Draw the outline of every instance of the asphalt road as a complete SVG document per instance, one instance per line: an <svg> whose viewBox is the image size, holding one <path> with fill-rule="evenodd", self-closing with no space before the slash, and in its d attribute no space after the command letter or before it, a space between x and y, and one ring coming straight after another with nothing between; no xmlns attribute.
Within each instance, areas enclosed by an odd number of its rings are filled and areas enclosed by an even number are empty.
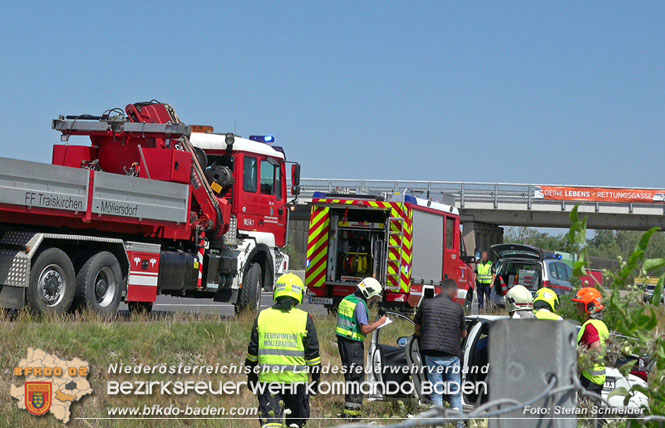
<svg viewBox="0 0 665 428"><path fill-rule="evenodd" d="M178 297L159 295L153 307L153 313L160 314L175 312L197 314L217 315L227 317L235 317L233 305L226 303L215 302L210 299L202 299ZM302 309L312 314L326 314L326 309L321 305L312 305L308 303L303 303ZM266 308L272 305L272 292L263 292L261 300L261 309ZM471 314L478 314L477 300L474 298ZM119 311L124 312L128 311L126 303L120 303Z"/></svg>
<svg viewBox="0 0 665 428"><path fill-rule="evenodd" d="M233 304L216 302L211 299L203 299L179 297L175 297L163 295L158 295L155 303L153 306L153 313L158 314L175 312L195 314L207 314L218 315L226 317L234 317L235 315ZM322 305L311 305L304 302L301 308L306 311L313 314L326 314L327 310ZM261 309L267 308L273 304L272 296L272 292L263 292L261 299ZM291 272L301 277L304 282L305 274L305 270L292 270ZM122 302L118 310L122 312L128 311L127 305Z"/></svg>
<svg viewBox="0 0 665 428"><path fill-rule="evenodd" d="M228 317L232 317L235 315L233 305L226 303L215 302L210 299L204 299L177 297L159 295L153 307L153 313L165 313L174 312L206 314L218 315ZM311 313L315 313L326 314L325 308L320 305L311 305L304 302L302 309ZM272 305L272 292L263 292L261 299L261 309L266 308ZM122 303L118 309L123 312L128 310L126 303Z"/></svg>
<svg viewBox="0 0 665 428"><path fill-rule="evenodd" d="M233 305L226 303L215 302L210 299L199 299L193 298L175 297L163 295L158 295L155 303L153 306L153 313L158 314L162 314L176 312L182 313L216 315L227 317L235 317ZM327 310L321 305L312 305L304 302L300 308L312 314L326 314ZM261 308L267 308L273 304L272 296L272 292L263 292L261 300ZM477 295L474 298L471 314L478 314ZM124 313L128 311L127 305L122 302L118 310ZM298 270L293 270L292 272L304 279L304 271Z"/></svg>

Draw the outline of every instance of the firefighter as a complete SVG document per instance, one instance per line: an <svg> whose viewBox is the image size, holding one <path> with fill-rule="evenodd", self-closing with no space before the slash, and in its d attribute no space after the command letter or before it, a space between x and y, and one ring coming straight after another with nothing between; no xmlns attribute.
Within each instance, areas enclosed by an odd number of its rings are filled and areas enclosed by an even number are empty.
<svg viewBox="0 0 665 428"><path fill-rule="evenodd" d="M598 319L602 313L604 306L601 301L602 296L598 290L592 287L585 287L578 291L572 301L577 303L577 307L578 313L586 318L578 334L578 345L587 351L597 355L604 356L605 347L610 335L607 327L603 321ZM606 369L604 363L602 361L595 363L591 368L583 369L580 379L581 385L590 391L601 395L606 378Z"/></svg>
<svg viewBox="0 0 665 428"><path fill-rule="evenodd" d="M515 319L533 319L536 317L533 313L533 297L530 291L525 287L521 285L516 285L509 290L505 297L506 307L511 317Z"/></svg>
<svg viewBox="0 0 665 428"><path fill-rule="evenodd" d="M487 307L490 308L490 303L491 289L493 285L495 277L495 273L493 263L489 259L489 254L487 251L483 251L481 255L481 260L477 265L475 272L477 285L478 305L479 309L484 309L486 300L487 303Z"/></svg>
<svg viewBox="0 0 665 428"><path fill-rule="evenodd" d="M561 316L556 313L559 303L558 295L552 290L544 286L537 291L533 304L533 310L537 319L550 320L564 320Z"/></svg>
<svg viewBox="0 0 665 428"><path fill-rule="evenodd" d="M371 302L380 301L382 293L382 286L375 278L365 278L357 286L356 292L344 298L339 304L336 331L338 346L345 377L346 385L344 409L343 413L346 418L360 418L362 411L362 405L363 397L359 390L360 384L364 378L364 341L367 335L385 323L387 319L385 315L370 325L368 307Z"/></svg>
<svg viewBox="0 0 665 428"><path fill-rule="evenodd" d="M275 305L260 312L254 323L245 364L248 375L248 384L254 393L258 395L261 427L283 427L283 420L286 414L286 426L296 425L300 427L304 426L310 416L309 397L307 390L310 373L313 379L309 390L316 391L320 377L320 361L319 345L314 323L308 313L295 307L303 301L304 285L301 279L292 273L280 276L275 285L274 296ZM268 389L269 385L278 391ZM290 414L284 412L289 408Z"/></svg>

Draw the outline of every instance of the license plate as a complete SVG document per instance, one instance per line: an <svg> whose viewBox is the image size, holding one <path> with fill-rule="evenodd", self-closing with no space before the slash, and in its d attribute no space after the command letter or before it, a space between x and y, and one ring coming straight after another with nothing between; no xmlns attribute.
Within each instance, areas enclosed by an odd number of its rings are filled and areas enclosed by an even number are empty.
<svg viewBox="0 0 665 428"><path fill-rule="evenodd" d="M316 304L331 305L333 304L333 300L332 298L324 297L312 297L310 296L307 301L311 304Z"/></svg>

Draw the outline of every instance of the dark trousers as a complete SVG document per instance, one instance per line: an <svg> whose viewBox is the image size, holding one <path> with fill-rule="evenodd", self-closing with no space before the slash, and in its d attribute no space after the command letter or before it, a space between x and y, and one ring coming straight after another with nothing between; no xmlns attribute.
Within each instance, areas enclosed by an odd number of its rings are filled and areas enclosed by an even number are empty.
<svg viewBox="0 0 665 428"><path fill-rule="evenodd" d="M344 376L346 383L346 390L344 408L344 415L351 417L361 417L363 397L359 392L360 383L364 380L364 347L363 342L352 340L337 336L339 353L341 358L342 365L345 370ZM351 385L356 382L355 388Z"/></svg>
<svg viewBox="0 0 665 428"><path fill-rule="evenodd" d="M484 303L487 298L487 306L490 307L491 299L490 301L491 291L490 284L478 284L477 286L478 302L479 308L483 309L485 307Z"/></svg>
<svg viewBox="0 0 665 428"><path fill-rule="evenodd" d="M264 391L259 393L259 416L262 427L283 427L284 409L288 409L292 412L286 419L286 426L293 424L303 427L307 422L310 416L309 396L307 394L305 383L297 386L295 393L289 392L288 388L284 393L271 394L270 390L266 387ZM280 405L281 400L284 406Z"/></svg>
<svg viewBox="0 0 665 428"><path fill-rule="evenodd" d="M582 386L588 391L601 395L603 389L603 385L600 385L592 382L584 376L580 374L580 381Z"/></svg>

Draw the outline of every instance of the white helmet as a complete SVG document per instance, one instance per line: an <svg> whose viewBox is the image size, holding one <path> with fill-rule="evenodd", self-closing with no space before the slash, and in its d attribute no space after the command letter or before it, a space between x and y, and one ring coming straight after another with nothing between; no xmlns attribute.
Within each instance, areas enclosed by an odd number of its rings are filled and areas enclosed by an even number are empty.
<svg viewBox="0 0 665 428"><path fill-rule="evenodd" d="M531 293L527 288L522 285L516 285L509 290L505 297L506 305L508 312L510 313L518 311L531 311L533 308L533 297Z"/></svg>
<svg viewBox="0 0 665 428"><path fill-rule="evenodd" d="M382 287L380 283L374 278L369 277L362 280L357 286L357 287L361 292L365 299L369 300L373 297L377 296L381 296L382 292Z"/></svg>

